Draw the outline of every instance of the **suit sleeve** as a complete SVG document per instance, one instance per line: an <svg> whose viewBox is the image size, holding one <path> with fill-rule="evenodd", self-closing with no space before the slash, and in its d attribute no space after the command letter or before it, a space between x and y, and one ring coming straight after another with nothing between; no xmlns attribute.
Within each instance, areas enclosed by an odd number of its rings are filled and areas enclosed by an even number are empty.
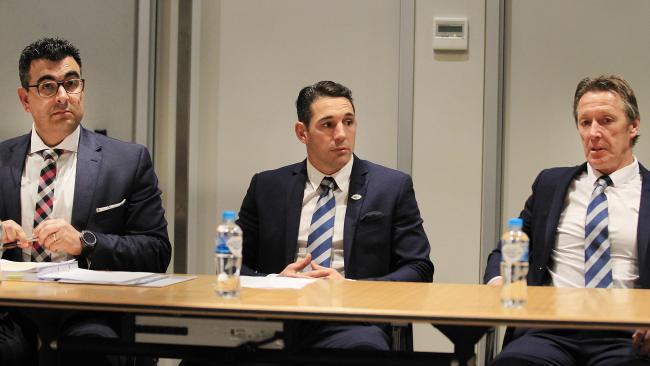
<svg viewBox="0 0 650 366"><path fill-rule="evenodd" d="M523 230L528 236L530 240L530 245L529 252L532 252L532 244L533 246L531 231L531 224L533 217L533 212L535 205L536 192L541 178L545 171L542 171L536 178L532 186L532 192L525 204L524 208L520 213L519 217L523 220ZM487 264L483 280L487 284L491 279L500 275L500 263L502 258L501 253L500 241L497 241L496 247L489 255Z"/></svg>
<svg viewBox="0 0 650 366"><path fill-rule="evenodd" d="M255 174L252 179L241 206L237 223L243 231L243 246L242 250L243 260L241 274L251 276L263 276L267 274L259 272L255 269L259 267L258 259L259 247L259 218L257 205L255 197L256 195L256 185L259 174Z"/></svg>
<svg viewBox="0 0 650 366"><path fill-rule="evenodd" d="M131 187L127 187L127 194L125 206L125 212L119 233L109 233L103 232L100 224L87 228L97 235L97 243L89 262L91 269L100 270L143 271L152 272L165 272L170 262L171 256L171 245L168 238L167 227L161 200L161 194L150 156L146 148L142 148L137 159L137 165Z"/></svg>
<svg viewBox="0 0 650 366"><path fill-rule="evenodd" d="M430 244L423 228L423 224L415 196L412 180L409 176L405 176L400 186L391 227L391 245L390 266L391 272L384 276L369 279L367 280L420 282L433 282L434 267L429 257L430 251Z"/></svg>

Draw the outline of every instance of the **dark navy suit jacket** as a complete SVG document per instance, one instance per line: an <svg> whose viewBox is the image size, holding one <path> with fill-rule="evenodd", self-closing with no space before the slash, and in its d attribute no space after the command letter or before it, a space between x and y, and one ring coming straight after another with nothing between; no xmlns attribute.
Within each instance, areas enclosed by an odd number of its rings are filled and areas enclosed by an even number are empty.
<svg viewBox="0 0 650 366"><path fill-rule="evenodd" d="M157 178L154 172L150 156L145 147L112 139L81 128L78 150L72 218L70 223L78 230L90 230L97 235L97 243L91 259L91 269L102 270L165 272L170 261L171 252ZM20 185L23 170L30 143L31 133L5 141L0 144L0 219L21 222ZM22 262L22 250L17 248L4 253L4 258ZM97 214L96 209L120 203L124 199L124 204ZM86 266L87 260L79 260L80 266Z"/></svg>
<svg viewBox="0 0 650 366"><path fill-rule="evenodd" d="M538 175L532 187L532 194L528 199L520 216L524 221L524 230L530 237L530 247L528 285L549 285L551 280L549 270L552 264L551 254L556 242L556 233L559 219L563 209L567 191L571 183L577 176L586 171L587 166L585 162L581 166L571 167L555 168L544 170ZM642 288L650 289L650 254L648 250L650 243L650 172L639 164L642 181L642 187L637 230L639 283ZM498 275L501 258L500 248L498 247L490 254L484 278L485 282Z"/></svg>
<svg viewBox="0 0 650 366"><path fill-rule="evenodd" d="M404 173L362 160L354 156L344 228L344 252L345 272L346 278L397 281L432 282L434 268L429 258L430 246L422 225L422 221L415 197L411 178ZM270 273L279 273L289 264L294 262L297 250L297 240L305 185L307 178L306 161L275 170L258 173L253 177L239 213L238 223L244 232L242 275L262 275ZM349 198L356 194L362 197L357 200Z"/></svg>

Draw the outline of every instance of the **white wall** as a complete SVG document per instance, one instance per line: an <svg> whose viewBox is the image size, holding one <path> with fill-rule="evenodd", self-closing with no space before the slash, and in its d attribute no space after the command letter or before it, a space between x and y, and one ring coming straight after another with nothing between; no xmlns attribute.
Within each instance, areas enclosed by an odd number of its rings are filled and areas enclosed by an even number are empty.
<svg viewBox="0 0 650 366"><path fill-rule="evenodd" d="M650 33L646 18L650 12L650 2L643 0L613 1L601 0L547 1L508 1L506 34L505 123L504 156L503 219L518 215L530 191L531 184L541 169L554 166L572 166L584 162L584 156L572 115L573 97L577 83L584 77L616 73L627 79L635 90L641 115L641 137L634 151L641 162L650 165L650 151L644 131L648 131L645 120L650 112L650 56L647 45Z"/></svg>
<svg viewBox="0 0 650 366"><path fill-rule="evenodd" d="M483 1L472 1L444 0L434 1L418 0L416 4L415 68L414 107L413 172L415 190L432 248L431 257L435 266L434 282L479 283L480 251L483 108L484 20L485 7ZM469 50L465 53L433 53L432 44L433 16L454 17L467 17L469 25ZM439 351L451 351L452 347L445 338L437 336L434 343L431 339L431 325L416 327L415 347L419 349L433 349Z"/></svg>
<svg viewBox="0 0 650 366"><path fill-rule="evenodd" d="M15 91L20 85L18 74L18 59L24 47L37 39L48 36L59 36L67 39L79 48L82 61L82 75L86 79L85 116L81 124L91 129L107 129L110 136L127 141L133 140L134 87L135 83L134 73L136 38L136 0L111 1L91 0L86 1L70 0L44 1L40 0L1 0L0 5L0 43L3 55L0 59L0 107L4 114L0 126L0 141L28 132L32 123L31 115L23 111Z"/></svg>

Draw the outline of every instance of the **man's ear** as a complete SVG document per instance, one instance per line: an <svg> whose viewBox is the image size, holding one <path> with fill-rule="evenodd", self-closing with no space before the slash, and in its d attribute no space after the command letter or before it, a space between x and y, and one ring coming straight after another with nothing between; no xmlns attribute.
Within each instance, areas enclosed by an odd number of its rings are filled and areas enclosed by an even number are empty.
<svg viewBox="0 0 650 366"><path fill-rule="evenodd" d="M638 118L637 117L630 125L630 133L632 138L638 135L638 131L640 123L640 119Z"/></svg>
<svg viewBox="0 0 650 366"><path fill-rule="evenodd" d="M30 112L29 99L28 101L29 94L28 96L28 91L22 87L19 87L17 90L18 96L21 103L25 112Z"/></svg>
<svg viewBox="0 0 650 366"><path fill-rule="evenodd" d="M295 124L295 131L296 137L304 144L308 143L307 142L307 128L303 122L297 121Z"/></svg>

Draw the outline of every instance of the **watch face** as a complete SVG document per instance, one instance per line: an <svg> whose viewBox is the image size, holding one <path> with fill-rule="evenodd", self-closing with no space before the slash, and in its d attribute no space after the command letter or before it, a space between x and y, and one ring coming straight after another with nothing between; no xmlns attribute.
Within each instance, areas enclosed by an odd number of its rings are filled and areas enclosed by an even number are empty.
<svg viewBox="0 0 650 366"><path fill-rule="evenodd" d="M89 246L94 246L96 243L96 237L93 232L87 231L83 231L82 234L82 238L85 244Z"/></svg>

